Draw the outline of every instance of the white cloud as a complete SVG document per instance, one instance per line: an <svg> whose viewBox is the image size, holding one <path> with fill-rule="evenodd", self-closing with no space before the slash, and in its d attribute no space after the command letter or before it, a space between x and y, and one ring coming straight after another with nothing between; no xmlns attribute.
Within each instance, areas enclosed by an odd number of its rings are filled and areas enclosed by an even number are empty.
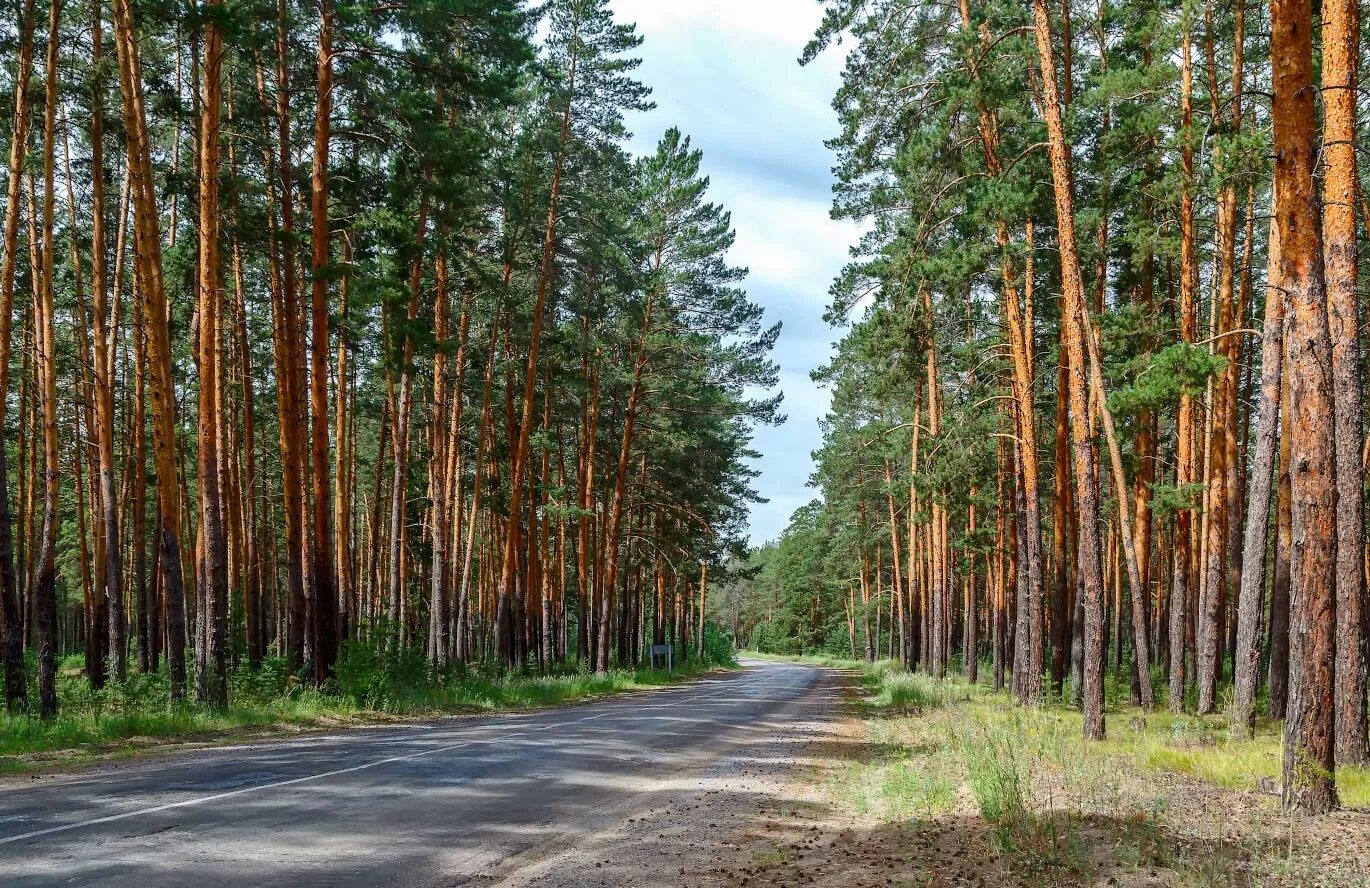
<svg viewBox="0 0 1370 888"><path fill-rule="evenodd" d="M857 237L857 228L850 223L838 223L828 219L828 203L754 191L741 191L729 201L737 234L733 260L749 267L753 280L803 293L820 314L827 301L827 290L834 272L846 262L849 244Z"/></svg>
<svg viewBox="0 0 1370 888"><path fill-rule="evenodd" d="M753 507L749 531L754 544L780 535L794 510L814 496L805 484L812 469L810 455L821 443L818 421L827 410L828 393L813 384L808 373L829 358L833 333L821 320L830 283L846 261L848 246L857 239L857 227L828 219L832 158L822 142L840 131L830 101L839 84L842 58L832 50L802 69L796 60L822 17L822 7L812 0L611 0L618 20L636 22L644 40L637 77L653 88L656 110L629 119L634 152L651 152L664 129L677 125L704 153L704 172L711 177L710 198L729 208L738 237L729 259L750 269L747 290L767 311L768 319L785 323L776 351L789 421L781 428L759 430L754 446L762 454L756 486L769 503Z"/></svg>
<svg viewBox="0 0 1370 888"><path fill-rule="evenodd" d="M670 3L663 0L613 0L612 6L620 20L636 21L644 31L677 41L689 31L704 31L802 47L812 34L821 16L821 7L813 0L676 0Z"/></svg>

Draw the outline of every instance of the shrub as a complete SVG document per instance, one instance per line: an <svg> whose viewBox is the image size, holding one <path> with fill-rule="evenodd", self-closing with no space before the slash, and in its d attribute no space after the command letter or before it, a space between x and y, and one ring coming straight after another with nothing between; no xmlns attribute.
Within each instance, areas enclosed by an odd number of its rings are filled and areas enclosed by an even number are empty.
<svg viewBox="0 0 1370 888"><path fill-rule="evenodd" d="M343 647L336 670L339 693L360 708L389 712L398 712L418 694L426 692L429 684L428 667L421 651L412 648L400 649L381 644L348 642Z"/></svg>
<svg viewBox="0 0 1370 888"><path fill-rule="evenodd" d="M730 666L736 664L736 652L733 646L731 638L723 629L711 623L706 623L704 634L704 662Z"/></svg>

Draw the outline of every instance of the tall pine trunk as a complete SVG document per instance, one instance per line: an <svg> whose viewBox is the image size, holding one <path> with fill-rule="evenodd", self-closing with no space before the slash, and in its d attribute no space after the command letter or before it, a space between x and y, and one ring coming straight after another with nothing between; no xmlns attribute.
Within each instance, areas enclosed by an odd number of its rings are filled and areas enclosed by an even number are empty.
<svg viewBox="0 0 1370 888"><path fill-rule="evenodd" d="M322 0L320 11L317 69L317 94L311 196L311 307L310 377L311 449L313 528L311 575L314 609L312 648L316 683L323 684L333 673L338 647L338 591L335 581L329 470L330 462L328 420L329 296L328 275L329 253L328 160L333 98L333 59L332 36L334 12L330 0Z"/></svg>
<svg viewBox="0 0 1370 888"><path fill-rule="evenodd" d="M1076 243L1070 155L1056 83L1057 72L1050 15L1044 0L1034 0L1034 28L1043 78L1042 110L1047 125L1061 262L1066 336L1070 351L1068 382L1070 401L1073 460L1076 483L1076 499L1079 522L1079 561L1083 582L1084 625L1083 730L1086 739L1104 739L1103 686L1103 580L1098 533L1100 521L1098 497L1094 484L1096 471L1094 445L1091 440L1086 375L1085 332L1082 325L1085 295Z"/></svg>
<svg viewBox="0 0 1370 888"><path fill-rule="evenodd" d="M1328 811L1338 803L1333 780L1334 675L1336 638L1337 492L1334 428L1333 362L1324 274L1320 209L1314 186L1316 162L1316 122L1312 43L1312 11L1309 0L1271 0L1271 42L1275 167L1275 213L1280 234L1281 276L1290 300L1289 377L1292 435L1290 464L1292 537L1290 643L1290 685L1284 749L1284 801L1287 808L1309 813Z"/></svg>
<svg viewBox="0 0 1370 888"><path fill-rule="evenodd" d="M199 388L197 480L200 522L196 661L196 685L198 702L221 708L228 704L226 666L228 565L225 526L223 460L220 450L223 403L222 353L220 323L222 304L219 232L219 166L221 147L223 43L219 28L211 16L204 25L201 72L202 82L199 142L198 341ZM211 0L211 5L220 5L221 0Z"/></svg>
<svg viewBox="0 0 1370 888"><path fill-rule="evenodd" d="M27 152L30 109L28 88L32 69L36 7L34 0L24 0L18 26L18 48L15 78L14 112L8 171L0 277L0 427L5 426L9 395L9 371L12 347L15 278L24 158ZM23 650L25 625L15 572L13 526L10 501L7 448L0 447L0 657L3 661L6 705L12 712L27 702L27 681Z"/></svg>
<svg viewBox="0 0 1370 888"><path fill-rule="evenodd" d="M43 515L31 594L39 669L38 686L40 715L46 719L55 717L58 705L56 682L58 631L55 591L56 553L61 469L57 423L57 365L53 276L54 272L55 140L57 108L57 75L60 11L60 0L51 0L46 61L43 171L42 246L39 291L35 306L35 354L43 437Z"/></svg>
<svg viewBox="0 0 1370 888"><path fill-rule="evenodd" d="M1370 760L1367 732L1364 602L1364 473L1362 465L1363 443L1358 307L1356 192L1357 188L1356 131L1360 15L1357 0L1330 0L1321 7L1323 44L1322 85L1324 116L1323 241L1331 342L1332 382L1335 401L1334 430L1337 500L1336 523L1336 621L1335 756L1338 765L1360 765Z"/></svg>

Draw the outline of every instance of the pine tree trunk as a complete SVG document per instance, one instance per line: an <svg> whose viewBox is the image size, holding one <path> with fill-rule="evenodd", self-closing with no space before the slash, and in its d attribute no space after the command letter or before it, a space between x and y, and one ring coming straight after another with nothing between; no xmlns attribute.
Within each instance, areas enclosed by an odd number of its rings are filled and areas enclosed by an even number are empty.
<svg viewBox="0 0 1370 888"><path fill-rule="evenodd" d="M1291 421L1288 348L1286 343L1282 364L1282 380L1279 412L1280 416L1279 457L1275 514L1275 539L1273 572L1271 588L1271 619L1268 647L1268 682L1271 718L1282 720L1286 717L1289 690L1290 622L1290 573L1292 557L1292 499L1290 475L1292 427ZM1289 337L1288 303L1286 302L1285 334Z"/></svg>
<svg viewBox="0 0 1370 888"><path fill-rule="evenodd" d="M1143 709L1150 710L1154 704L1149 669L1149 647L1145 609L1146 591L1142 581L1132 522L1132 505L1125 476L1120 445L1104 389L1102 366L1088 309L1082 300L1079 304L1080 322L1088 352L1091 386L1102 425L1109 456L1119 523L1118 533L1128 578L1133 636L1133 680ZM1115 644L1121 648L1121 634L1115 631Z"/></svg>
<svg viewBox="0 0 1370 888"><path fill-rule="evenodd" d="M58 647L57 605L55 596L56 552L61 469L57 423L57 367L54 299L55 183L55 132L57 109L57 75L60 11L60 2L53 0L50 9L47 51L44 129L41 280L35 315L35 360L41 406L43 449L43 519L31 596L39 667L38 686L40 715L45 719L54 718L58 705L56 678Z"/></svg>
<svg viewBox="0 0 1370 888"><path fill-rule="evenodd" d="M63 176L66 188L70 255L75 301L79 370L73 372L73 385L79 391L82 404L75 419L80 423L77 430L77 442L73 444L73 460L75 468L82 587L86 603L84 631L87 675L93 687L102 688L106 680L106 662L108 658L108 620L105 591L105 568L100 479L98 473L98 436L95 409L96 396L92 370L93 362L89 319L77 233L79 229L70 156L70 127L63 131ZM85 509L83 489L89 483L89 513ZM94 535L92 539L87 533L88 526Z"/></svg>
<svg viewBox="0 0 1370 888"><path fill-rule="evenodd" d="M235 335L242 389L242 459L243 469L242 490L244 531L243 600L243 617L248 665L254 670L260 667L264 656L265 628L263 606L262 548L259 543L258 496L255 444L255 406L251 351L248 344L246 299L241 242L235 239L233 246L233 263L235 283ZM234 218L236 223L237 215L235 206Z"/></svg>
<svg viewBox="0 0 1370 888"><path fill-rule="evenodd" d="M92 94L90 131L92 175L91 180L91 274L94 351L94 372L101 515L101 531L103 535L104 574L111 670L116 681L123 681L127 674L127 649L118 502L115 486L114 440L115 436L114 361L110 332L109 282L106 263L105 209L105 169L103 157L103 80L100 76L103 45L101 4L96 4L92 24L92 70L97 72Z"/></svg>
<svg viewBox="0 0 1370 888"><path fill-rule="evenodd" d="M183 699L185 687L185 602L180 535L181 497L177 473L175 398L167 301L163 280L159 213L151 162L137 33L129 0L114 0L114 19L128 148L135 246L135 282L141 302L153 411L153 441L158 493L157 554L166 619L167 653L173 702Z"/></svg>
<svg viewBox="0 0 1370 888"><path fill-rule="evenodd" d="M1291 506L1293 555L1291 566L1290 685L1284 754L1284 801L1288 809L1318 814L1336 806L1333 742L1336 640L1337 488L1334 433L1333 361L1324 278L1320 212L1314 185L1316 161L1315 90L1312 77L1312 11L1308 0L1272 0L1271 9L1276 223L1280 231L1281 275L1290 299Z"/></svg>
<svg viewBox="0 0 1370 888"><path fill-rule="evenodd" d="M433 383L430 430L431 441L429 467L430 511L430 601L427 652L430 665L438 669L445 667L447 654L449 556L447 549L450 540L449 513L449 457L458 446L456 436L448 434L446 387L446 347L451 337L447 303L448 274L444 249L440 246L435 257L436 289L434 311L434 333L436 344L433 361Z"/></svg>
<svg viewBox="0 0 1370 888"><path fill-rule="evenodd" d="M219 232L219 178L223 45L218 25L211 19L204 24L200 130L199 134L198 351L199 383L197 488L199 497L200 561L196 579L198 591L196 665L197 700L219 709L227 706L226 648L227 644L227 557L220 424L223 417L220 320L222 305Z"/></svg>
<svg viewBox="0 0 1370 888"><path fill-rule="evenodd" d="M1183 176L1180 219L1180 282L1179 323L1182 343L1195 342L1195 283L1193 186L1192 111L1192 44L1189 20L1186 12L1182 38L1181 96L1181 149ZM1186 679L1185 664L1187 615L1192 587L1190 580L1192 510L1184 508L1177 511L1170 608L1169 645L1170 652L1169 709L1173 714L1183 711ZM1192 395L1186 390L1181 392L1177 422L1176 487L1185 492L1194 481L1194 456L1193 451L1195 408Z"/></svg>
<svg viewBox="0 0 1370 888"><path fill-rule="evenodd" d="M1197 712L1204 715L1214 711L1223 664L1226 563L1230 523L1237 519L1230 508L1235 489L1235 467L1228 462L1235 444L1240 339L1234 336L1234 289L1238 218L1235 182L1231 175L1221 177L1217 202L1216 289L1213 295L1216 322L1212 331L1213 352L1226 360L1222 375L1211 384L1212 404L1207 445L1209 456L1206 468L1205 507L1201 544L1202 568L1197 616L1196 661ZM1230 127L1232 132L1240 131L1243 69L1244 1L1236 4L1233 37L1233 65ZM1210 82L1210 115L1212 120L1222 120L1222 109L1217 84L1211 5L1206 11L1205 51ZM1213 167L1221 170L1227 166L1223 141L1215 145Z"/></svg>
<svg viewBox="0 0 1370 888"><path fill-rule="evenodd" d="M497 634L500 655L511 664L514 651L509 646L510 597L515 580L518 536L515 524L519 519L534 405L541 338L548 293L553 272L558 221L558 207L566 149L570 139L572 108L576 84L576 59L572 58L568 71L566 106L562 115L561 128L549 191L546 220L536 293L532 311L532 321L524 380L521 415L518 423L516 441L512 436L509 478L511 528L506 538L498 587ZM601 660L607 664L607 652L600 654Z"/></svg>
<svg viewBox="0 0 1370 888"><path fill-rule="evenodd" d="M648 292L633 365L633 375L627 399L613 491L607 525L607 558L605 586L606 592L600 603L600 641L596 666L597 671L606 671L608 667L608 632L610 599L617 585L621 545L619 539L633 437L643 377L648 357L647 340L651 325L656 292L654 287ZM659 268L661 252L658 247L657 264Z"/></svg>
<svg viewBox="0 0 1370 888"><path fill-rule="evenodd" d="M1269 238L1266 309L1262 335L1262 358L1261 388L1256 433L1256 450L1250 478L1250 493L1244 538L1245 557L1242 570L1237 623L1237 644L1234 662L1233 720L1251 735L1255 725L1255 703L1260 656L1260 632L1264 609L1264 590L1267 543L1275 463L1280 446L1280 409L1285 329L1285 296L1279 275L1281 267L1279 230L1272 222Z"/></svg>
<svg viewBox="0 0 1370 888"><path fill-rule="evenodd" d="M500 321L497 311L490 319L490 334L488 339L486 363L483 374L481 408L476 439L476 459L474 468L472 496L465 537L466 541L462 564L462 571L457 600L455 657L459 663L465 663L470 656L472 647L469 643L472 605L471 592L471 565L476 535L476 523L480 512L482 484L488 447L493 446L492 437L491 402L497 338Z"/></svg>
<svg viewBox="0 0 1370 888"><path fill-rule="evenodd" d="M1043 110L1047 126L1052 169L1068 343L1070 347L1069 385L1076 491L1080 535L1079 558L1084 590L1084 736L1088 739L1104 739L1102 656L1103 652L1103 586L1098 535L1099 503L1092 480L1095 476L1095 458L1090 434L1085 365L1085 332L1082 328L1085 296L1076 244L1070 157L1056 85L1056 69L1050 16L1044 0L1034 0L1034 24L1043 80Z"/></svg>
<svg viewBox="0 0 1370 888"><path fill-rule="evenodd" d="M1071 668L1074 610L1076 540L1073 531L1070 471L1068 394L1069 347L1065 341L1065 330L1063 324L1058 336L1060 356L1057 370L1055 424L1053 539L1054 576L1052 610L1052 694L1059 700L1064 694L1066 678Z"/></svg>
<svg viewBox="0 0 1370 888"><path fill-rule="evenodd" d="M1324 105L1323 157L1325 164L1322 199L1324 252L1331 341L1332 383L1335 400L1334 432L1337 499L1336 522L1336 624L1335 753L1337 765L1360 765L1370 761L1370 742L1367 738L1365 631L1363 438L1358 308L1356 191L1357 187L1356 128L1360 19L1356 0L1331 0L1322 6L1322 93Z"/></svg>
<svg viewBox="0 0 1370 888"><path fill-rule="evenodd" d="M404 630L406 582L405 548L408 475L408 455L413 394L413 337L410 332L417 320L422 272L422 259L427 221L427 193L421 199L416 219L415 254L410 267L409 284L409 297L400 350L400 387L396 406L392 454L393 472L390 490L388 616L392 646L403 646L406 636Z"/></svg>
<svg viewBox="0 0 1370 888"><path fill-rule="evenodd" d="M18 26L18 48L15 81L15 94L4 221L3 264L0 268L0 424L4 426L9 398L9 371L12 348L15 279L24 159L27 154L30 104L28 90L32 67L36 5L34 0L24 0ZM0 655L5 673L5 695L7 708L13 713L27 703L27 681L24 657L24 619L15 571L13 521L10 508L7 448L0 447ZM23 462L21 441L20 457L21 475Z"/></svg>
<svg viewBox="0 0 1370 888"><path fill-rule="evenodd" d="M355 435L351 432L354 418L350 412L349 387L351 383L351 371L348 360L349 350L345 335L341 331L337 337L336 362L334 448L333 498L334 508L333 521L335 568L338 598L341 610L339 614L339 638L345 640L355 635L361 610L353 601L357 588L354 566L353 517L353 496L355 485ZM343 330L348 324L349 277L345 274L339 287ZM344 264L351 264L351 251L345 241L343 249Z"/></svg>
<svg viewBox="0 0 1370 888"><path fill-rule="evenodd" d="M301 439L306 425L304 393L300 389L303 361L301 355L305 339L301 326L296 274L294 215L295 204L290 122L288 34L289 23L285 0L278 0L275 107L276 111L276 159L274 164L279 187L279 227L267 259L276 266L273 272L273 348L275 361L286 569L284 653L288 671L300 670L305 657L306 603L305 580L304 489L305 455ZM269 203L273 188L269 183L267 189Z"/></svg>
<svg viewBox="0 0 1370 888"><path fill-rule="evenodd" d="M330 463L328 421L329 295L328 272L329 258L328 161L332 109L333 71L332 29L334 12L330 1L321 2L317 68L317 94L311 196L311 305L310 376L311 450L313 529L311 574L314 609L312 645L315 683L323 684L333 675L338 645L338 590L335 582L329 469Z"/></svg>
<svg viewBox="0 0 1370 888"><path fill-rule="evenodd" d="M883 463L886 486L886 496L892 553L892 567L894 575L894 597L897 607L899 658L900 662L905 662L907 647L907 640L905 632L905 586L903 575L901 552L901 540L896 517L896 512L893 494L894 486L892 471L889 459L885 458ZM891 633L893 639L894 627L892 623Z"/></svg>

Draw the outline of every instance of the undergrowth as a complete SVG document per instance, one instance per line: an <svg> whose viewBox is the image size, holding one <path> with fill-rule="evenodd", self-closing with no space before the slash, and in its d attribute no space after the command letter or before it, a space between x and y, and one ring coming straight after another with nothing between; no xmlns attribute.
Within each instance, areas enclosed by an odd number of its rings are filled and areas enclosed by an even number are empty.
<svg viewBox="0 0 1370 888"><path fill-rule="evenodd" d="M1277 811L1281 740L1279 723L1259 721L1254 738L1232 730L1226 717L1177 715L1130 706L1126 685L1118 682L1108 697L1108 739L1097 743L1082 740L1082 714L1057 701L1033 708L1018 707L1009 695L953 678L943 681L903 671L898 664L805 658L809 661L853 670L863 689L867 737L863 753L837 776L832 789L858 811L892 824L978 816L992 849L1012 872L1033 884L1091 884L1097 880L1164 870L1168 884L1201 885L1258 884L1284 885L1363 884L1364 865L1342 855L1330 864L1316 837L1292 842L1286 817ZM1370 809L1370 770L1342 768L1337 784L1344 807ZM1215 799L1223 798L1176 777L1191 778L1215 788L1245 792L1235 811Z"/></svg>
<svg viewBox="0 0 1370 888"><path fill-rule="evenodd" d="M79 655L64 663L59 678L59 715L46 721L28 713L0 713L0 771L22 769L34 758L57 752L67 756L106 753L176 738L208 739L249 729L317 726L392 717L535 708L668 684L732 662L722 656L679 664L671 675L662 670L622 668L599 674L571 666L548 674L456 667L434 674L418 651L387 653L354 643L345 649L333 684L319 690L288 672L282 659L267 659L257 671L240 666L230 674L230 707L215 710L189 702L169 704L169 679L165 672L147 674L131 673L124 682L110 681L96 690L79 670Z"/></svg>

